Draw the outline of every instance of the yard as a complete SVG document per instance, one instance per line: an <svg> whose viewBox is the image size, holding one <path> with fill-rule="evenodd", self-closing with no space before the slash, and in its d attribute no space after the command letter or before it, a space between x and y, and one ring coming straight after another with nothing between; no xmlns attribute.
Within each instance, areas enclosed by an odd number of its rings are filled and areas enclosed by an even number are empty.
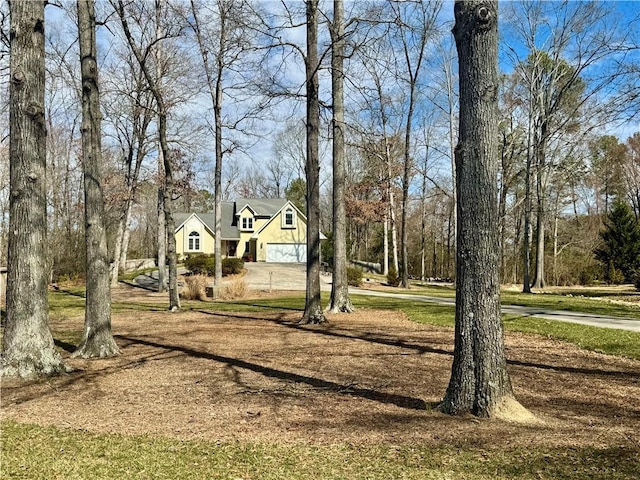
<svg viewBox="0 0 640 480"><path fill-rule="evenodd" d="M113 330L123 355L113 359L94 361L67 358L73 373L32 382L2 381L2 477L7 478L216 478L241 479L286 478L466 478L637 478L640 472L640 361L587 351L573 345L535 335L508 332L506 340L511 377L517 399L538 417L534 424L447 417L434 410L449 381L454 331L450 327L416 324L399 311L361 308L353 315L329 315L328 326L298 327L299 311L276 308L217 312L210 306L169 315L158 295L120 287L114 296ZM82 314L51 315L54 337L66 358L82 329Z"/></svg>

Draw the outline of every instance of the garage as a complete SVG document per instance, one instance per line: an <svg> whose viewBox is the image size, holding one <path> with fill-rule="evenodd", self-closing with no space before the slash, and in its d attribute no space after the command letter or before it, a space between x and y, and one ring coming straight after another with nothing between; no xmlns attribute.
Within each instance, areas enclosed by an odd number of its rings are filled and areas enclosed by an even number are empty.
<svg viewBox="0 0 640 480"><path fill-rule="evenodd" d="M290 244L272 243L266 245L266 261L274 263L285 263L306 262L306 244Z"/></svg>

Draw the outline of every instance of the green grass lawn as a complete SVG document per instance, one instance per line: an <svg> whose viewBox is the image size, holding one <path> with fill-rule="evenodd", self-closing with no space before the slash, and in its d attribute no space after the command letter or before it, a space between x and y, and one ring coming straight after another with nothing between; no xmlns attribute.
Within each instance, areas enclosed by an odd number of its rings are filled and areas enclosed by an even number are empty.
<svg viewBox="0 0 640 480"><path fill-rule="evenodd" d="M507 448L444 446L408 446L376 445L370 446L294 444L262 444L185 441L149 436L127 436L115 434L97 434L67 429L20 424L5 420L2 424L2 478L39 480L62 479L230 479L290 480L309 479L365 479L369 480L412 479L488 480L493 479L635 479L640 468L637 450L618 448Z"/></svg>

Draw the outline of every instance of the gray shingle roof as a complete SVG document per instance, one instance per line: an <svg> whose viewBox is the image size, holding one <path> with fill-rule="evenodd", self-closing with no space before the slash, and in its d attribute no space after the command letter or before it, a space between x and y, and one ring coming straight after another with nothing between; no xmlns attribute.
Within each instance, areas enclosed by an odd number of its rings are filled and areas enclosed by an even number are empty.
<svg viewBox="0 0 640 480"><path fill-rule="evenodd" d="M222 208L222 231L221 240L236 240L240 239L240 233L234 221L232 225L231 223L234 211L234 202L222 202L221 206ZM209 212L205 213L195 213L210 231L215 235L215 217L213 212ZM180 227L193 213L175 213L174 216L176 229Z"/></svg>
<svg viewBox="0 0 640 480"><path fill-rule="evenodd" d="M253 210L255 216L269 218L276 214L288 201L285 199L251 199L241 198L233 202L222 202L222 240L240 240L240 233L237 227L235 215L247 205ZM215 233L215 218L212 211L207 213L195 213L212 233ZM176 229L180 227L193 213L175 213L174 217Z"/></svg>
<svg viewBox="0 0 640 480"><path fill-rule="evenodd" d="M254 199L240 198L235 201L236 213L237 213L247 205L253 210L255 215L258 216L272 217L274 215L287 203L287 199Z"/></svg>

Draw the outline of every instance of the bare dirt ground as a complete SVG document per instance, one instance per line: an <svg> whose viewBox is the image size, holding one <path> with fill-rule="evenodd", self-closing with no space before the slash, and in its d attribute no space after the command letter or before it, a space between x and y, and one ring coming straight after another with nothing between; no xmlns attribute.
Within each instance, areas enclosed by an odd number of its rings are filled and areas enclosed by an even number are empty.
<svg viewBox="0 0 640 480"><path fill-rule="evenodd" d="M564 343L533 336L508 334L506 339L509 369L517 398L541 420L537 425L448 417L433 409L446 389L450 373L453 345L453 330L414 324L397 312L361 310L352 315L328 315L330 324L311 327L297 326L301 312L246 313L134 312L113 315L113 330L123 355L107 360L72 359L63 351L68 363L76 371L59 377L29 382L3 380L1 417L18 421L83 429L90 431L158 435L180 438L222 441L339 443L360 444L382 443L395 445L416 443L453 446L627 446L640 449L640 362L585 351ZM157 294L121 287L114 293L117 300L166 302ZM53 323L53 331L81 331L83 318L70 318Z"/></svg>

